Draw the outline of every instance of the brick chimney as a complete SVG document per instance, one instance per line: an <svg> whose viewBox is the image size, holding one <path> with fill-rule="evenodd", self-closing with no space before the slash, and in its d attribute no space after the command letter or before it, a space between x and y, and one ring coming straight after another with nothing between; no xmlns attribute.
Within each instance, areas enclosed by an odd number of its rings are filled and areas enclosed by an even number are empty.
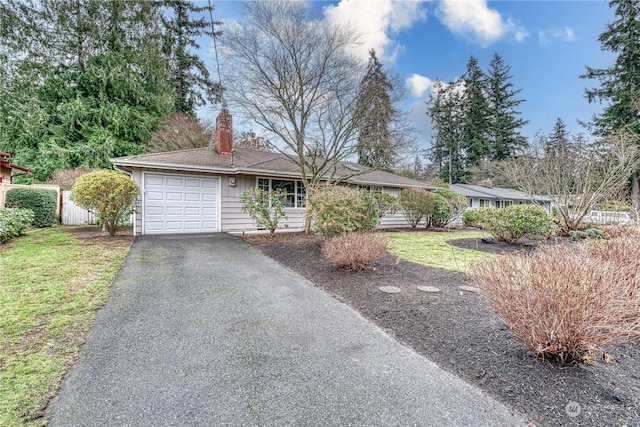
<svg viewBox="0 0 640 427"><path fill-rule="evenodd" d="M492 182L490 179L485 179L478 182L477 183L478 186L486 187L491 189L493 187Z"/></svg>
<svg viewBox="0 0 640 427"><path fill-rule="evenodd" d="M223 108L216 119L215 139L216 149L219 154L230 155L233 147L232 142L233 141L232 118L227 109Z"/></svg>

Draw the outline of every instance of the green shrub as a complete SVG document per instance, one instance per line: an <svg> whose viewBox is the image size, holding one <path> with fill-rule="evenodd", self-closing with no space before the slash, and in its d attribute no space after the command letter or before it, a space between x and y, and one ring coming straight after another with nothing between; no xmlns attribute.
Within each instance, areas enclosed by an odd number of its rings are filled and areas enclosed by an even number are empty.
<svg viewBox="0 0 640 427"><path fill-rule="evenodd" d="M352 270L365 269L378 260L386 255L388 244L388 240L379 234L368 232L354 232L333 237L325 240L322 246L322 253L337 266L343 268Z"/></svg>
<svg viewBox="0 0 640 427"><path fill-rule="evenodd" d="M447 225L453 218L453 208L449 202L445 197L440 194L434 192L435 200L433 213L430 219L431 225L437 227L443 227Z"/></svg>
<svg viewBox="0 0 640 427"><path fill-rule="evenodd" d="M452 208L454 215L462 215L465 210L468 206L468 201L466 196L445 188L446 189L440 189L435 191L435 193L444 197L448 202Z"/></svg>
<svg viewBox="0 0 640 427"><path fill-rule="evenodd" d="M240 200L243 205L241 210L250 216L258 228L267 229L273 235L281 219L286 219L287 217L284 206L282 201L285 199L286 195L285 191L281 189L271 191L259 188L256 188L245 191L242 195Z"/></svg>
<svg viewBox="0 0 640 427"><path fill-rule="evenodd" d="M512 205L502 209L480 208L478 211L478 222L492 234L496 239L505 241L510 243L514 243L523 236L544 235L549 235L554 233L556 228L543 207L535 205L521 204L523 205Z"/></svg>
<svg viewBox="0 0 640 427"><path fill-rule="evenodd" d="M56 191L47 189L37 188L14 188L7 191L5 202L5 206L28 209L32 210L34 214L33 225L40 228L49 227L56 223L57 219L56 211L57 207L57 199L58 195Z"/></svg>
<svg viewBox="0 0 640 427"><path fill-rule="evenodd" d="M386 193L373 193L373 196L377 203L379 216L380 218L386 215L393 215L402 208L399 202L398 198Z"/></svg>
<svg viewBox="0 0 640 427"><path fill-rule="evenodd" d="M466 227L473 227L482 228L482 226L479 222L480 214L479 210L475 209L465 210L462 215L463 225Z"/></svg>
<svg viewBox="0 0 640 427"><path fill-rule="evenodd" d="M604 237L600 230L597 228L589 228L583 231L577 230L570 230L569 233L570 237L574 240L587 239L603 239Z"/></svg>
<svg viewBox="0 0 640 427"><path fill-rule="evenodd" d="M640 251L640 240L632 236L625 236L606 241L586 241L562 245L544 245L529 255L504 255L480 262L472 267L469 276L493 311L501 317L507 327L531 350L542 357L555 359L562 363L584 361L589 351L603 346L627 342L640 338L640 259L637 255Z"/></svg>
<svg viewBox="0 0 640 427"><path fill-rule="evenodd" d="M433 215L435 207L435 196L433 193L423 189L403 189L400 198L400 203L403 209L403 213L408 223L415 229L423 218L428 218Z"/></svg>
<svg viewBox="0 0 640 427"><path fill-rule="evenodd" d="M344 233L358 231L375 230L379 217L377 203L373 196L367 191L355 189L343 186L328 185L313 189L310 193L308 199L310 203L307 214L311 215L314 226L314 231L325 236L334 236Z"/></svg>
<svg viewBox="0 0 640 427"><path fill-rule="evenodd" d="M125 217L131 213L134 197L140 192L137 184L125 174L117 171L101 170L80 176L72 187L72 199L78 205L99 215L110 236L114 236L117 231L119 225Z"/></svg>
<svg viewBox="0 0 640 427"><path fill-rule="evenodd" d="M0 243L4 242L12 238L17 237L23 234L24 230L28 228L32 223L34 219L34 215L33 211L29 209L13 208L0 208Z"/></svg>

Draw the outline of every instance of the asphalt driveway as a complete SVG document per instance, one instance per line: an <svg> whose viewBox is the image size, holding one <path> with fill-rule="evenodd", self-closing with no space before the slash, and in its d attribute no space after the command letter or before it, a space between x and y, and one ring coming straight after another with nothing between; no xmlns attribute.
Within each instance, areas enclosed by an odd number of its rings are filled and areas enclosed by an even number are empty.
<svg viewBox="0 0 640 427"><path fill-rule="evenodd" d="M99 313L80 360L64 381L59 397L50 407L50 426L413 426L508 426L525 424L505 407L393 339L346 306L235 237L225 234L174 236L146 236L137 238L113 287L109 301Z"/></svg>

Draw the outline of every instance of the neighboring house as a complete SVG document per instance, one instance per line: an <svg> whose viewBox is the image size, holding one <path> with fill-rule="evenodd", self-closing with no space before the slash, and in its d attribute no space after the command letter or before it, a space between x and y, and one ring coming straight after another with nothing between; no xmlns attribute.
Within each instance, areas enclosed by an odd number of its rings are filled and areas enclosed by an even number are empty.
<svg viewBox="0 0 640 427"><path fill-rule="evenodd" d="M13 181L14 176L27 174L31 173L31 169L11 163L10 160L11 157L9 153L0 152L0 207L4 207L4 202L6 193L10 188L14 188ZM13 171L20 171L17 174Z"/></svg>
<svg viewBox="0 0 640 427"><path fill-rule="evenodd" d="M286 191L285 208L288 218L284 223L293 231L304 227L305 191L297 164L283 154L242 148L232 149L231 117L224 109L216 121L216 146L204 148L117 158L111 160L116 169L128 173L141 188L141 195L137 198L134 225L134 235L211 232L250 232L258 230L249 216L242 212L240 198L244 191L257 187L267 189L280 188ZM398 196L403 188L423 188L433 191L438 187L383 171L372 171L352 176L362 170L363 166L350 162L341 162L335 170L334 177L344 177L344 183ZM404 227L409 225L401 213L381 219L381 227Z"/></svg>
<svg viewBox="0 0 640 427"><path fill-rule="evenodd" d="M0 183L11 184L13 183L13 178L16 174L13 173L14 170L21 171L21 175L31 173L31 169L10 163L9 159L11 158L10 154L2 152L0 152Z"/></svg>
<svg viewBox="0 0 640 427"><path fill-rule="evenodd" d="M468 207L474 209L482 207L497 208L502 208L516 204L530 204L535 203L544 207L548 214L551 214L551 201L548 197L536 195L532 197L520 191L512 189L493 187L490 180L484 180L475 185L471 184L454 184L449 186L449 189L467 197L468 201Z"/></svg>

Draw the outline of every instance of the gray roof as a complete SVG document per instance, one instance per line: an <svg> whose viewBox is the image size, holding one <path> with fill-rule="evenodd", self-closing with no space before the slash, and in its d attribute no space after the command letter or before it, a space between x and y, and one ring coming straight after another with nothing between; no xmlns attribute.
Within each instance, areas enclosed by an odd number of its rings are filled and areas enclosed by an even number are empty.
<svg viewBox="0 0 640 427"><path fill-rule="evenodd" d="M449 189L470 198L476 198L496 200L508 200L529 201L533 200L542 201L551 201L548 197L538 195L530 196L523 192L513 189L496 187L490 188L484 186L469 184L454 184L449 186Z"/></svg>
<svg viewBox="0 0 640 427"><path fill-rule="evenodd" d="M233 155L221 155L212 147L167 152L146 154L110 159L113 164L123 169L134 168L147 168L163 170L175 170L207 172L230 174L245 174L300 178L299 166L291 158L297 159L297 156L288 156L284 154L243 148L236 148ZM357 184L406 188L415 187L436 190L436 186L388 172L377 170L368 170L363 166L353 162L343 161L336 168L335 177L344 177L346 182Z"/></svg>

